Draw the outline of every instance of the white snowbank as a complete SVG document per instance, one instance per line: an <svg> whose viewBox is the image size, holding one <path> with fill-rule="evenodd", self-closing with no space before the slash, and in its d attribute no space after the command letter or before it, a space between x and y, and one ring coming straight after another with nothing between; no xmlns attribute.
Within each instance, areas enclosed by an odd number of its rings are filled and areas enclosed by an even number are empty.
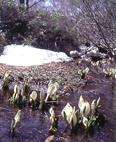
<svg viewBox="0 0 116 142"><path fill-rule="evenodd" d="M69 57L64 53L62 52L56 52L48 50L41 49L37 48L32 47L34 46L24 45L16 45L12 44L14 45L8 45L4 47L4 49L3 53L0 57L0 63L4 63L8 65L21 66L28 66L37 65L41 65L45 63L58 62L69 61L73 59Z"/></svg>

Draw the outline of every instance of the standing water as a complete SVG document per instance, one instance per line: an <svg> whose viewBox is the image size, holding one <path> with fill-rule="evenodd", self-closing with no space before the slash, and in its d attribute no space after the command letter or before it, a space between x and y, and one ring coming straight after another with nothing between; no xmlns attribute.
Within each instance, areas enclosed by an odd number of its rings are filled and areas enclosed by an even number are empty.
<svg viewBox="0 0 116 142"><path fill-rule="evenodd" d="M7 91L0 90L0 133L0 141L2 142L6 141L9 142L13 141L24 142L35 142L37 141L44 142L49 136L54 135L53 142L65 142L63 141L70 142L74 142L87 141L98 142L102 141L107 142L115 142L116 138L116 91L115 93L116 86L112 87L112 83L111 83L110 79L105 79L103 75L99 74L91 73L91 76L95 78L99 79L99 83L92 83L90 82L86 84L86 85L70 94L58 94L60 95L59 100L59 104L55 105L52 104L48 105L46 109L42 110L36 109L38 110L31 110L33 109L28 106L28 102L27 104L21 107L22 112L21 114L21 118L15 130L15 133L13 137L8 133L9 127L11 126L11 122L15 115L18 109L18 106L14 105L10 105L9 100L8 102L9 98L13 95L13 90L5 90ZM67 130L66 123L61 115L61 112L64 107L68 102L72 105L70 106L75 106L77 110L78 108L78 103L80 95L82 95L84 99L85 100L86 100L90 103L95 99L97 100L100 96L100 103L101 107L98 110L99 114L104 114L106 119L106 121L98 130L96 125L94 126L94 130L90 133L83 129L78 129L74 132L72 134L70 127ZM57 131L52 134L49 132L50 124L49 116L50 118L49 109L52 106L54 106L55 113L59 116L59 119ZM29 96L27 92L26 94L27 102L29 101Z"/></svg>

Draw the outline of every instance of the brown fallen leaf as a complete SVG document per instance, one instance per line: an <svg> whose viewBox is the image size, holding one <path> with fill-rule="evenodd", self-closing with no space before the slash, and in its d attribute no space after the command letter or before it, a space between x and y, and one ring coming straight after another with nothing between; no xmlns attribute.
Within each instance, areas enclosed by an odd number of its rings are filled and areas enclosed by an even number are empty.
<svg viewBox="0 0 116 142"><path fill-rule="evenodd" d="M45 141L45 142L49 142L53 140L54 136L55 135L52 135L48 137Z"/></svg>
<svg viewBox="0 0 116 142"><path fill-rule="evenodd" d="M7 108L1 107L0 108L1 109L6 109L9 110Z"/></svg>

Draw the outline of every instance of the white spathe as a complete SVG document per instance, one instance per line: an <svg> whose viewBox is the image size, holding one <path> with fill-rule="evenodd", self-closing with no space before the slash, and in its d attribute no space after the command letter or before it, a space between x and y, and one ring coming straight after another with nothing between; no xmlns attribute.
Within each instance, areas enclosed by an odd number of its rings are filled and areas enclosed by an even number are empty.
<svg viewBox="0 0 116 142"><path fill-rule="evenodd" d="M14 91L13 95L12 99L13 97L13 102L14 102L19 99L20 90L18 86L16 84L14 87Z"/></svg>
<svg viewBox="0 0 116 142"><path fill-rule="evenodd" d="M87 116L90 112L90 106L89 102L85 101L84 100L82 96L82 94L79 99L79 101L78 105L80 110L81 116ZM83 113L85 107L85 111L83 115Z"/></svg>
<svg viewBox="0 0 116 142"><path fill-rule="evenodd" d="M45 63L58 62L69 61L73 59L69 57L64 53L62 52L56 52L48 50L36 48L32 46L26 45L19 45L11 44L13 45L8 45L4 47L4 49L3 53L0 57L0 63L4 63L8 65L21 66L26 66L39 65L43 65Z"/></svg>
<svg viewBox="0 0 116 142"><path fill-rule="evenodd" d="M35 102L37 98L37 93L38 92L34 91L30 94L30 102L32 102L32 100Z"/></svg>
<svg viewBox="0 0 116 142"><path fill-rule="evenodd" d="M52 106L49 110L50 115L51 113L50 120L52 127L55 123L55 113L53 108Z"/></svg>
<svg viewBox="0 0 116 142"><path fill-rule="evenodd" d="M3 78L4 82L8 79L9 75L9 73L7 71L4 76L4 80Z"/></svg>
<svg viewBox="0 0 116 142"><path fill-rule="evenodd" d="M19 94L20 92L20 90L18 86L16 84L14 87L14 93Z"/></svg>
<svg viewBox="0 0 116 142"><path fill-rule="evenodd" d="M75 106L72 111L71 118L70 116L70 121L71 128L72 130L73 126L74 128L77 123L77 118L76 114L77 112L75 110Z"/></svg>
<svg viewBox="0 0 116 142"><path fill-rule="evenodd" d="M70 118L73 110L72 106L68 103L67 104L63 109L61 113L61 115L64 117L62 118L66 119L67 123L70 124ZM66 115L66 118L65 118L64 111Z"/></svg>
<svg viewBox="0 0 116 142"><path fill-rule="evenodd" d="M45 93L43 88L41 88L40 95L40 103L39 108L42 109L44 101L45 101Z"/></svg>
<svg viewBox="0 0 116 142"><path fill-rule="evenodd" d="M70 123L71 129L73 129L77 123L78 119L77 121L78 117L77 119L78 111L75 111L75 106L73 109L72 107L68 102L67 104L63 109L61 113L61 114L69 126Z"/></svg>
<svg viewBox="0 0 116 142"><path fill-rule="evenodd" d="M17 123L20 119L21 114L21 110L18 110L18 111L14 118L15 120L14 128L15 128Z"/></svg>
<svg viewBox="0 0 116 142"><path fill-rule="evenodd" d="M96 99L94 99L91 104L91 109L93 116L95 113L95 103Z"/></svg>
<svg viewBox="0 0 116 142"><path fill-rule="evenodd" d="M95 114L96 109L98 108L99 105L99 102L100 102L100 97L98 98L97 102L96 102L96 99L93 100L91 104L91 110L93 115ZM96 102L96 103L95 102Z"/></svg>
<svg viewBox="0 0 116 142"><path fill-rule="evenodd" d="M52 100L56 100L56 96L57 98L56 93L58 89L59 85L56 81L53 85L51 79L48 85L47 95L45 100L45 104L47 102L49 97L51 97Z"/></svg>
<svg viewBox="0 0 116 142"><path fill-rule="evenodd" d="M83 123L86 128L88 125L88 119L85 117L83 117Z"/></svg>

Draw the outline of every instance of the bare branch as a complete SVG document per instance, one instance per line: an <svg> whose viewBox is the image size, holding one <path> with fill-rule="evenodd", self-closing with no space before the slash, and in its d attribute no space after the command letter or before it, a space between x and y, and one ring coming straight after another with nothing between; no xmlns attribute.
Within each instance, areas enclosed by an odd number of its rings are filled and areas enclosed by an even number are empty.
<svg viewBox="0 0 116 142"><path fill-rule="evenodd" d="M43 2L45 0L40 0L34 3L30 6L29 5L28 9L33 7L35 5L39 3L39 2Z"/></svg>

